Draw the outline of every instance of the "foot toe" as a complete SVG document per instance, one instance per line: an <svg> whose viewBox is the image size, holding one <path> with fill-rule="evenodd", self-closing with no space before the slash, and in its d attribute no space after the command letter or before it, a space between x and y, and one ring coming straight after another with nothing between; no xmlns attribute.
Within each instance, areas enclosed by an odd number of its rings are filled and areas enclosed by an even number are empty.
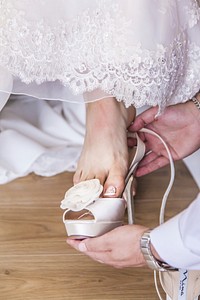
<svg viewBox="0 0 200 300"><path fill-rule="evenodd" d="M76 184L80 182L81 181L82 171L77 169L73 177L73 183Z"/></svg>
<svg viewBox="0 0 200 300"><path fill-rule="evenodd" d="M124 176L123 175L119 175L111 172L110 173L104 185L104 197L121 197L122 193L124 189L125 184L124 180Z"/></svg>

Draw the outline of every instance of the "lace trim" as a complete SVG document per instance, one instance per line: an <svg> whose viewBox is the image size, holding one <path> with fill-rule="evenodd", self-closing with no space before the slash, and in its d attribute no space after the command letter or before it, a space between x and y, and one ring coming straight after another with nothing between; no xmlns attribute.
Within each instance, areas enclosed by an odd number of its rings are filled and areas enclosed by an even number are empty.
<svg viewBox="0 0 200 300"><path fill-rule="evenodd" d="M130 23L123 18L118 7L114 6L106 10L101 6L104 1L100 1L100 5L93 15L86 10L73 24L67 24L61 19L58 26L53 28L42 20L35 24L26 21L23 11L18 11L14 9L8 0L0 0L0 6L3 11L0 15L0 23L5 24L0 29L0 64L8 68L13 74L21 79L24 83L28 84L34 81L38 84L47 81L61 80L62 84L69 87L74 94L81 94L87 91L92 91L98 88L114 96L119 100L123 100L127 107L132 104L136 107L140 107L145 104L165 106L169 103L172 96L178 90L179 84L187 83L184 88L179 88L182 94L178 95L179 100L186 101L190 94L188 86L198 85L197 92L200 82L194 79L199 77L200 70L190 68L190 73L185 74L185 61L191 60L193 65L199 63L200 49L196 44L187 44L186 32L182 31L168 48L158 44L155 51L143 50L140 44L134 47L128 44L128 36L130 32ZM188 12L192 17L190 25L196 24L198 18L194 5ZM105 32L99 36L99 32ZM115 19L111 18L115 14Z"/></svg>
<svg viewBox="0 0 200 300"><path fill-rule="evenodd" d="M190 6L187 6L186 5L185 10L188 16L188 23L190 28L194 27L197 24L200 19L200 2L198 5L198 1L193 1L195 2L190 3Z"/></svg>
<svg viewBox="0 0 200 300"><path fill-rule="evenodd" d="M199 61L200 55L200 47L195 44L196 43L192 43L188 46L187 55L187 59L185 62L185 67L187 71L183 74L182 75L178 82L176 91L175 91L173 104L184 102L191 98L199 91L200 87L200 76L197 74L200 74L200 59Z"/></svg>

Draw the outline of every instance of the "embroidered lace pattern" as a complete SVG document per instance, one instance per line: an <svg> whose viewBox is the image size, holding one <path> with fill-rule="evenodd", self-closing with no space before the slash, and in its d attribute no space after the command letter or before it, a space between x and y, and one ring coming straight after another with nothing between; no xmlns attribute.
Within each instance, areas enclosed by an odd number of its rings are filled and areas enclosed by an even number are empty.
<svg viewBox="0 0 200 300"><path fill-rule="evenodd" d="M190 28L194 27L200 19L200 1L198 5L198 1L195 1L190 3L190 6L186 6L185 8L185 12L186 11L188 15L189 25Z"/></svg>
<svg viewBox="0 0 200 300"><path fill-rule="evenodd" d="M9 69L13 74L21 79L24 83L28 84L34 81L38 84L47 81L61 80L62 84L70 88L74 94L80 94L100 88L107 93L113 95L119 100L123 100L127 107L132 104L136 107L140 107L145 104L154 105L159 105L161 109L174 101L185 101L199 89L200 82L193 78L199 77L200 67L197 67L200 55L200 47L194 44L186 42L186 31L182 30L170 46L166 47L158 44L156 51L149 51L142 48L140 44L133 46L128 44L128 36L130 32L130 22L123 18L117 6L106 12L101 6L92 14L87 10L68 25L61 19L55 27L50 26L43 20L36 23L27 21L23 11L17 11L8 0L0 0L0 7L1 11L0 18L0 39L0 64ZM199 18L199 10L197 11L194 4L188 11L190 18L190 26L194 26ZM186 60L189 72L184 73ZM172 101L172 95L176 95L177 99ZM112 15L118 16L113 20Z"/></svg>

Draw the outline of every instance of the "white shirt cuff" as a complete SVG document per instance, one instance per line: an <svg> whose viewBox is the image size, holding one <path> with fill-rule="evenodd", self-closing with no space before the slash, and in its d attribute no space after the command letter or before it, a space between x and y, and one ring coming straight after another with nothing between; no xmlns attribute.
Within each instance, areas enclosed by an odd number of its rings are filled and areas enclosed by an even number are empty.
<svg viewBox="0 0 200 300"><path fill-rule="evenodd" d="M187 248L184 246L183 241L181 237L179 226L179 220L183 212L182 212L163 224L151 231L150 238L151 236L151 242L157 252L162 259L170 265L177 268L186 269L196 269L200 268L200 256L193 253Z"/></svg>

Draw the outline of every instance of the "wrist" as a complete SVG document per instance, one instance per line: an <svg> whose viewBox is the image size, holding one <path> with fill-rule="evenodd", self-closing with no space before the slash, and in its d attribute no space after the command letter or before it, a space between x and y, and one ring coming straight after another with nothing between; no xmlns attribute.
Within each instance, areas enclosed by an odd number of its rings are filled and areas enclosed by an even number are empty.
<svg viewBox="0 0 200 300"><path fill-rule="evenodd" d="M165 262L164 261L160 256L156 250L151 242L150 243L150 249L154 258L157 260L161 261Z"/></svg>
<svg viewBox="0 0 200 300"><path fill-rule="evenodd" d="M191 112L197 121L199 121L200 119L200 93L198 93L187 102L190 106L190 108Z"/></svg>
<svg viewBox="0 0 200 300"><path fill-rule="evenodd" d="M145 260L148 267L154 270L161 271L177 271L177 269L169 265L161 259L159 255L152 245L151 244L150 230L144 232L141 238L140 245L142 254L143 254ZM153 253L152 251L153 249Z"/></svg>

